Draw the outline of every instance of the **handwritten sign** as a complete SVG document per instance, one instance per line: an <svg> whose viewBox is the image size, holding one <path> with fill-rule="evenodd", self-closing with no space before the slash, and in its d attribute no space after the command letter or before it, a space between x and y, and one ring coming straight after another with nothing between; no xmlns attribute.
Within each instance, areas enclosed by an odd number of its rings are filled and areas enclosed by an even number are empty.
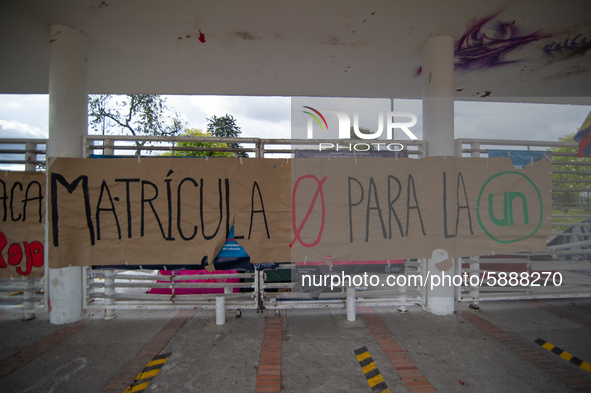
<svg viewBox="0 0 591 393"><path fill-rule="evenodd" d="M443 249L455 257L543 249L551 228L550 221L550 164L541 160L519 172L514 169L509 159L447 158L417 160L375 158L313 159L250 159L156 158L96 160L57 158L49 169L49 251L51 268L75 265L199 264L205 255L212 260L221 248L234 223L235 239L249 254L252 263L295 261L322 262L329 255L333 261L378 260L430 257L434 249Z"/></svg>
<svg viewBox="0 0 591 393"><path fill-rule="evenodd" d="M277 245L289 239L288 224L281 227L281 190L284 161L268 160L217 158L208 159L188 158L94 159L73 159L57 158L49 169L50 202L49 259L51 268L79 265L97 265L200 264L205 255L212 261L225 242L234 222L234 238L247 251L253 263L289 260L289 250L287 246L282 249ZM288 205L283 214L289 218Z"/></svg>
<svg viewBox="0 0 591 393"><path fill-rule="evenodd" d="M551 207L549 162L540 161L522 171L516 171L509 159L435 157L421 160L405 159L319 159L293 160L291 170L292 192L292 236L291 244L293 261L322 261L328 256L337 261L350 260L396 259L430 257L434 249L443 249L455 257L485 255L543 249L551 229Z"/></svg>
<svg viewBox="0 0 591 393"><path fill-rule="evenodd" d="M44 252L44 225L45 203L45 173L0 172L0 278L24 276L36 277L43 276Z"/></svg>

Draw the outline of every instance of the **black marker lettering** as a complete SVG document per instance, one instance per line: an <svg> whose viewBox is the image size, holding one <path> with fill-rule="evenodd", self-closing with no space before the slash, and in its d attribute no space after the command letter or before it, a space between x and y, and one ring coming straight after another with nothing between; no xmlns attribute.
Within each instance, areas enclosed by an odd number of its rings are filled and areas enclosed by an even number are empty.
<svg viewBox="0 0 591 393"><path fill-rule="evenodd" d="M118 239L121 239L121 231L113 200L109 189L105 180L103 180L100 190L96 211L97 235L97 240L101 240L100 229L100 213L103 211L111 211L115 219L116 224L118 233ZM106 191L112 208L101 208L101 203L103 196L105 189Z"/></svg>
<svg viewBox="0 0 591 393"><path fill-rule="evenodd" d="M140 182L140 178L133 178L131 179L115 179L115 182L122 182L126 183L126 204L127 218L128 234L128 238L132 238L132 217L131 213L130 192L130 183L133 182Z"/></svg>
<svg viewBox="0 0 591 393"><path fill-rule="evenodd" d="M364 194L363 187L359 181L355 178L351 177L348 177L348 188L349 210L349 220L350 236L350 240L351 244L353 241L353 237L352 216L352 207L357 206L361 204L364 198ZM351 181L355 181L358 184L361 191L361 196L358 202L354 203L352 202L351 185Z"/></svg>
<svg viewBox="0 0 591 393"><path fill-rule="evenodd" d="M197 235L198 228L195 224L193 234L188 237L184 236L181 226L182 218L182 211L181 207L182 205L181 194L182 196L181 189L182 185L187 181L193 182L194 187L198 187L197 183L194 179L190 178L183 178L179 184L177 194L177 229L182 239L187 241L191 240Z"/></svg>
<svg viewBox="0 0 591 393"><path fill-rule="evenodd" d="M407 203L406 226L406 236L408 236L409 224L409 214L411 209L416 209L419 217L421 228L423 235L426 235L418 202L416 194L415 184L412 175L408 174L407 197ZM411 186L414 200L416 205L410 205L410 200Z"/></svg>
<svg viewBox="0 0 591 393"><path fill-rule="evenodd" d="M84 199L87 224L89 232L91 245L95 244L94 228L91 217L90 199L89 194L88 176L82 175L75 179L72 183L68 183L62 175L57 173L51 173L51 204L52 218L51 216L52 226L53 244L55 247L59 246L59 227L58 200L57 196L58 192L57 187L58 182L62 184L71 195L74 192L81 181L82 187Z"/></svg>
<svg viewBox="0 0 591 393"><path fill-rule="evenodd" d="M251 203L251 215L249 233L248 240L251 236L252 227L253 223L253 217L255 213L263 213L264 222L268 239L270 239L269 231L267 222L262 195L259 187L257 182L255 181L253 185ZM255 187L257 189L261 205L261 210L254 210Z"/></svg>
<svg viewBox="0 0 591 393"><path fill-rule="evenodd" d="M156 219L163 238L167 239L166 238L161 222L152 202L158 197L158 190L157 186L153 183L144 179L141 183L142 187L142 193L141 200L142 198L141 211L141 236L143 237L145 233L145 203L147 202L150 206L150 207L153 212ZM145 185L150 185L154 190L155 193L153 197L149 199L145 199Z"/></svg>
<svg viewBox="0 0 591 393"><path fill-rule="evenodd" d="M384 224L376 187L373 177L370 177L368 193L368 200L366 214L366 229L365 242L368 242L369 234L369 224L370 214L371 210L377 210L383 234L384 239L388 238L387 237L386 229ZM372 192L373 188L373 192L376 206L371 208Z"/></svg>

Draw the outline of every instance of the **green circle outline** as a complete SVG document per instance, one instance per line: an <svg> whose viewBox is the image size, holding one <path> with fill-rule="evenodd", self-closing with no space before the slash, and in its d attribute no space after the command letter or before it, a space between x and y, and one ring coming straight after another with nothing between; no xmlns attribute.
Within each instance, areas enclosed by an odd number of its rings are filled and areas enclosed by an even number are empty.
<svg viewBox="0 0 591 393"><path fill-rule="evenodd" d="M541 194L538 188L532 180L524 174L520 172L514 171L502 171L488 178L482 187L479 193L477 201L477 207L476 211L477 215L477 219L480 226L487 235L488 236L495 241L502 244L508 244L523 240L534 235L539 229L543 221L543 203ZM480 213L480 201L484 190L489 183L494 179L505 174L513 174L518 175L523 177L533 186L537 193L539 198L540 204L540 218L538 226L528 235L518 239L512 240L500 240L487 231L481 220Z"/></svg>

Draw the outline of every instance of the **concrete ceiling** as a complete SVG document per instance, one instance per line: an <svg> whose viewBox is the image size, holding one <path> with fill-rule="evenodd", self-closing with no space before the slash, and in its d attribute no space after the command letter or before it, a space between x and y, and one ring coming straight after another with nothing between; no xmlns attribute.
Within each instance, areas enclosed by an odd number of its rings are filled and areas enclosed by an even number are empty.
<svg viewBox="0 0 591 393"><path fill-rule="evenodd" d="M432 35L452 35L457 41L455 83L457 99L468 100L591 103L591 0L444 1L422 0L243 1L146 0L3 0L0 6L0 93L48 93L49 25L64 24L80 29L90 37L89 88L91 93L149 93L153 94L372 97L421 98L421 78L417 76L421 62L421 44Z"/></svg>

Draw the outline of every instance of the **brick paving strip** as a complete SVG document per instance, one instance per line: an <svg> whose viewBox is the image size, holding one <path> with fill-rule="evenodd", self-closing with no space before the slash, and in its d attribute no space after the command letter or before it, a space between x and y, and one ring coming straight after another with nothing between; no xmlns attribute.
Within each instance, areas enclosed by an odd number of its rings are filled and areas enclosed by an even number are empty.
<svg viewBox="0 0 591 393"><path fill-rule="evenodd" d="M571 321L590 329L591 329L591 322L587 319L577 316L569 312L563 310L559 308L543 302L536 300L522 300L526 303L537 307L553 314Z"/></svg>
<svg viewBox="0 0 591 393"><path fill-rule="evenodd" d="M49 350L74 334L87 325L85 321L81 321L66 326L57 331L45 338L26 348L17 354L0 362L0 378L2 378L16 370L26 365Z"/></svg>
<svg viewBox="0 0 591 393"><path fill-rule="evenodd" d="M473 311L459 308L461 309L456 309L459 315L512 350L537 366L552 376L565 383L570 387L579 392L591 392L591 381L583 375L564 366L559 362L549 358L539 350L525 343L514 335L503 330L479 316Z"/></svg>
<svg viewBox="0 0 591 393"><path fill-rule="evenodd" d="M393 337L392 332L371 307L357 307L357 312L366 322L372 334L400 376L402 380L407 386L411 393L428 393L437 391L428 381L410 358L406 354Z"/></svg>
<svg viewBox="0 0 591 393"><path fill-rule="evenodd" d="M135 379L143 370L147 364L163 350L172 338L187 320L191 319L197 311L196 309L182 309L170 320L142 350L136 357L121 370L117 376L110 381L108 385L104 388L103 392L122 393L133 383Z"/></svg>
<svg viewBox="0 0 591 393"><path fill-rule="evenodd" d="M286 314L283 310L280 317L275 317L275 310L269 310L266 318L264 332L262 347L260 358L255 392L281 392L281 354L283 326L283 319Z"/></svg>

